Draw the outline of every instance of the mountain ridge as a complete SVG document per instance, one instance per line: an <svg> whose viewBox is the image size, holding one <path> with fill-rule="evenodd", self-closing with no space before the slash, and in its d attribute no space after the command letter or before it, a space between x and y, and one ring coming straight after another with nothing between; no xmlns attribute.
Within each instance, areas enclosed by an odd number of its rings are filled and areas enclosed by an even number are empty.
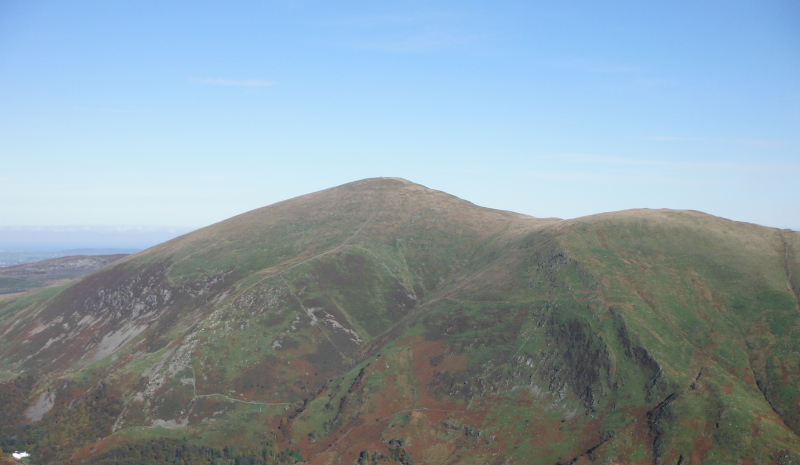
<svg viewBox="0 0 800 465"><path fill-rule="evenodd" d="M0 440L30 445L40 463L124 463L119 447L150 448L156 443L167 457L179 448L237 446L254 463L335 463L343 461L465 463L502 460L571 463L624 459L632 463L725 463L738 456L764 464L800 457L797 352L800 233L717 218L700 212L638 209L564 220L493 210L396 178L376 178L338 186L248 212L120 260L70 286L0 302L0 368L24 376L0 385L23 393L25 410L8 419L13 431L0 429ZM80 433L68 440L63 436L71 427Z"/></svg>

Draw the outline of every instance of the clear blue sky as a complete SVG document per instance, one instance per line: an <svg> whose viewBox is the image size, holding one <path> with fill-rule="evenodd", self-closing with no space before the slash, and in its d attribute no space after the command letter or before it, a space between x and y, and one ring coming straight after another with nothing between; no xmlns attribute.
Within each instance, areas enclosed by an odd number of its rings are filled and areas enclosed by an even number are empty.
<svg viewBox="0 0 800 465"><path fill-rule="evenodd" d="M535 2L531 1L265 1L217 2L0 0L0 226L43 225L113 225L194 228L284 199L366 177L397 176L457 195L480 205L540 216L572 217L636 207L694 209L733 219L800 231L800 1Z"/></svg>

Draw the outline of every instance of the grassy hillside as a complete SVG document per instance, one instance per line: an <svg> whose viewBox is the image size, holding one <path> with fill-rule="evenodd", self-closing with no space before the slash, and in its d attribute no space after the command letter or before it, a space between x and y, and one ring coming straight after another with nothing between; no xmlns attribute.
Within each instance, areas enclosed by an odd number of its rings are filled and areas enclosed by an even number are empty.
<svg viewBox="0 0 800 465"><path fill-rule="evenodd" d="M729 221L696 212L635 210L570 220L542 219L488 209L400 179L370 179L311 194L240 215L119 261L71 285L0 302L0 371L7 380L0 389L16 406L1 444L29 448L38 463L565 463L791 463L800 459L799 355L800 234Z"/></svg>

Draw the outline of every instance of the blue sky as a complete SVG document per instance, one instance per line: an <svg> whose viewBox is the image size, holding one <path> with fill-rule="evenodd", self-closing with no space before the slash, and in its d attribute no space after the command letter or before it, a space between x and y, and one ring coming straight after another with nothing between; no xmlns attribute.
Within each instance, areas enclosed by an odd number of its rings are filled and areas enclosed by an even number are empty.
<svg viewBox="0 0 800 465"><path fill-rule="evenodd" d="M0 0L0 227L59 225L195 228L284 199L366 177L397 176L457 195L480 205L540 216L572 217L637 207L693 209L737 220L800 230L800 3L794 1L612 2L452 1L369 2L261 1L223 2L24 1Z"/></svg>

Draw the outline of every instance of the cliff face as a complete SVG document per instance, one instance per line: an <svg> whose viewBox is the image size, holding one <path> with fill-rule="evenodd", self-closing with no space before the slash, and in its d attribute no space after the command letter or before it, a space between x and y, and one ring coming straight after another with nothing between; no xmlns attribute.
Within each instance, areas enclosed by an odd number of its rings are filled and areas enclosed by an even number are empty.
<svg viewBox="0 0 800 465"><path fill-rule="evenodd" d="M0 302L0 365L9 380L0 389L19 404L0 442L28 447L40 463L136 463L240 461L247 463L551 463L737 463L789 463L800 458L800 310L798 306L800 234L729 221L696 212L635 210L570 220L544 219L487 209L400 179L369 179L304 196L241 215L116 262L74 284Z"/></svg>

